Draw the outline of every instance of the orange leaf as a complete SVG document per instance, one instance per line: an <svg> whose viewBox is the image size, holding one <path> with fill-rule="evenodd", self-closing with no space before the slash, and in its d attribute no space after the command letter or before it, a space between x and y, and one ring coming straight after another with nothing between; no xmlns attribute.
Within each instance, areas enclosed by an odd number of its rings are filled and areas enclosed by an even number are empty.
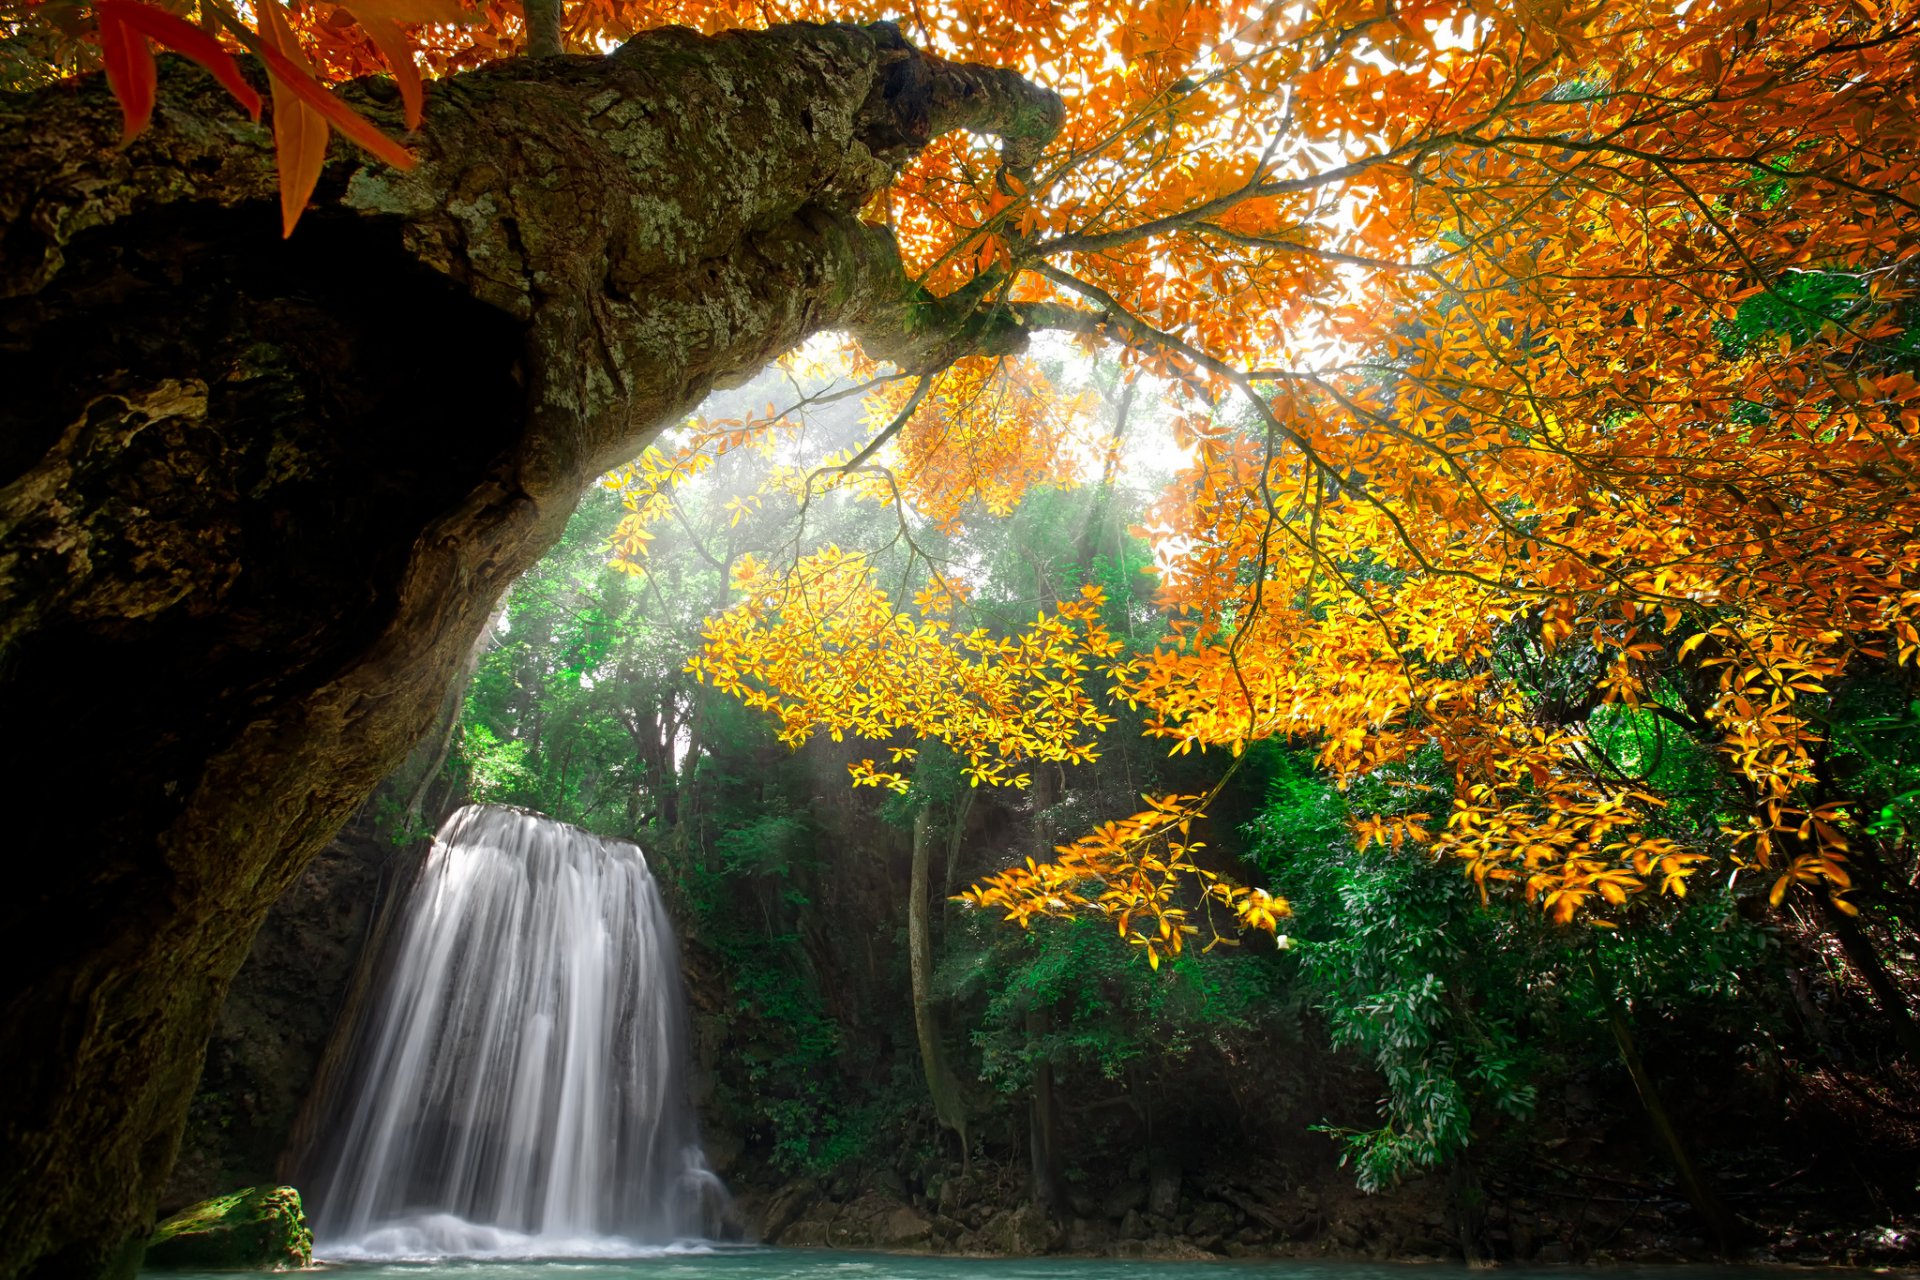
<svg viewBox="0 0 1920 1280"><path fill-rule="evenodd" d="M261 30L263 41L260 52L278 88L282 83L329 123L365 150L401 169L411 168L415 162L412 154L384 135L369 122L322 86L305 66L274 0L261 0L260 7L263 17L271 12L271 22L263 20ZM275 27L286 42L284 50L269 33L268 27Z"/></svg>
<svg viewBox="0 0 1920 1280"><path fill-rule="evenodd" d="M157 84L157 70L151 49L145 36L129 28L117 11L135 5L114 5L108 0L99 9L102 59L109 84L123 112L123 145L144 130L150 120Z"/></svg>
<svg viewBox="0 0 1920 1280"><path fill-rule="evenodd" d="M273 120L283 221L283 236L290 236L315 187L324 163L329 135L327 119L301 98L283 75L272 76ZM280 10L277 0L257 0L261 35L265 49L305 62Z"/></svg>
<svg viewBox="0 0 1920 1280"><path fill-rule="evenodd" d="M407 126L410 130L419 128L423 106L423 86L412 48L395 24L383 18L356 14L363 31L388 62L402 97Z"/></svg>
<svg viewBox="0 0 1920 1280"><path fill-rule="evenodd" d="M260 96L243 77L235 60L210 34L172 14L134 0L97 0L94 10L99 21L103 58L110 85L121 105L125 122L124 142L139 133L149 121L155 94L156 72L148 38L156 40L196 62L216 78L257 121L261 110Z"/></svg>
<svg viewBox="0 0 1920 1280"><path fill-rule="evenodd" d="M368 19L390 23L467 25L484 20L484 13L470 8L457 0L355 0L347 6L364 26Z"/></svg>

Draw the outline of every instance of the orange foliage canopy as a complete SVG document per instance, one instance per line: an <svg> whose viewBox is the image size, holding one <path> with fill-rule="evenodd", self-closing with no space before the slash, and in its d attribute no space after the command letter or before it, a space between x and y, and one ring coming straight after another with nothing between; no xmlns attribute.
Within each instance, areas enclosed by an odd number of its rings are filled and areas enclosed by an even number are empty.
<svg viewBox="0 0 1920 1280"><path fill-rule="evenodd" d="M812 724L882 738L904 731L958 742L983 781L1017 781L1020 762L1090 751L1096 675L1179 750L1299 736L1343 779L1437 746L1457 776L1450 812L1362 826L1361 838L1431 845L1489 889L1511 884L1563 921L1654 891L1681 893L1710 855L1765 870L1777 898L1797 883L1843 892L1851 813L1824 793L1812 763L1820 700L1851 664L1920 657L1920 394L1908 335L1920 221L1920 0L1298 0L927 0L904 6L779 0L588 0L565 8L567 39L583 52L663 22L712 30L798 19L899 19L908 38L949 57L1010 65L1063 94L1067 123L1028 177L1012 176L980 138L938 139L868 213L895 230L908 271L941 296L964 290L1034 327L1067 331L1180 388L1191 461L1151 514L1172 638L1125 661L1078 601L1007 637L903 614L839 551L753 571L741 610L718 620L696 670L779 714L790 736ZM938 522L1009 506L1034 479L1066 470L1077 428L1031 367L1014 360L911 371L880 383L872 441L836 471ZM160 22L167 9L261 52L308 122L280 134L294 171L338 118L309 82L411 65L397 31L441 74L518 49L518 10L495 3L450 26L438 0L306 1L282 36L253 34L221 0L95 0L100 47L137 129L144 72L127 46L152 37L228 74L218 55ZM1156 958L1181 936L1166 889L1187 860L1167 851L1198 802L1165 802L1063 851L1059 866L1016 868L972 895L1017 917L1104 910ZM1658 797L1597 762L1585 715L1599 699L1683 717L1715 734L1750 804L1727 849L1687 849L1643 830ZM651 461L622 550L641 551L648 500L699 452L753 436L763 425L713 431L684 458ZM1560 707L1529 674L1551 660L1592 672L1586 704ZM1734 318L1761 306L1784 318L1758 343L1728 337ZM1243 922L1270 929L1283 903L1227 891ZM1659 704L1654 688L1678 672L1708 692L1693 706ZM1796 285L1815 274L1837 286L1817 310Z"/></svg>

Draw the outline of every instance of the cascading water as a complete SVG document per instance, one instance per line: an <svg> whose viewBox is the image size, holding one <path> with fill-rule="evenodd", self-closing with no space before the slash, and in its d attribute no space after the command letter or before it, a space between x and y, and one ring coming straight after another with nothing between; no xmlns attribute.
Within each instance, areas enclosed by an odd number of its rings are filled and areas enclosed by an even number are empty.
<svg viewBox="0 0 1920 1280"><path fill-rule="evenodd" d="M338 1117L330 1154L309 1187L319 1255L334 1257L626 1255L710 1234L726 1194L705 1164L686 1088L686 1017L673 933L640 848L531 813L494 806L469 806L442 826L407 904L392 966L354 1045L352 1082L332 1109Z"/></svg>

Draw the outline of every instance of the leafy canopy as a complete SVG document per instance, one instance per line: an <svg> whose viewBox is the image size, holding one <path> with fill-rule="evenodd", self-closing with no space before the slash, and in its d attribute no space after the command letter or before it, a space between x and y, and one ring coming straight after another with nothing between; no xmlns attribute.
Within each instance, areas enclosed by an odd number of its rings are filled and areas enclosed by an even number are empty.
<svg viewBox="0 0 1920 1280"><path fill-rule="evenodd" d="M743 575L744 602L713 625L696 669L779 713L789 735L815 724L876 739L932 735L961 747L983 782L1018 782L1025 763L1088 750L1104 691L1147 712L1147 731L1180 751L1297 737L1342 781L1436 750L1452 777L1444 809L1363 820L1361 839L1424 845L1457 859L1484 893L1511 885L1559 920L1600 917L1648 890L1682 895L1709 860L1767 876L1775 901L1798 884L1844 896L1851 844L1872 821L1819 776L1827 698L1861 664L1911 665L1920 654L1916 358L1909 330L1920 205L1920 7L1912 0L1502 0L1307 0L1287 5L1199 0L962 0L912 5L588 0L565 8L566 40L581 51L669 21L710 31L789 20L899 18L908 37L939 55L1011 66L1062 94L1065 123L1030 170L1008 171L982 138L958 132L930 144L866 213L894 230L906 270L936 295L1119 354L1127 376L1170 386L1187 461L1143 526L1155 547L1165 635L1124 656L1072 599L1017 634L965 626L965 565L908 613L843 552L805 550ZM448 13L440 0L253 5L254 24L224 0L38 3L8 18L13 43L38 41L51 65L105 64L136 132L152 103L151 40L194 56L250 102L223 50L245 46L267 59L291 228L331 127L400 164L406 155L353 117L320 83L386 68L415 103L413 59L441 74L516 52L524 31L513 6ZM751 500L798 503L841 487L895 507L904 532L1009 508L1034 481L1097 472L1103 434L1033 359L960 358L945 368L892 370L851 354L844 365L871 393L868 438ZM1059 866L1013 870L974 895L1015 915L1159 912L1170 844L1204 799L1164 799L1070 847ZM1720 831L1690 840L1661 827L1658 789L1609 766L1591 721L1602 704L1680 720L1711 741L1743 797ZM614 548L631 562L673 470L784 429L778 413L709 430L625 477L634 509ZM1238 897L1243 922L1270 928L1279 910Z"/></svg>

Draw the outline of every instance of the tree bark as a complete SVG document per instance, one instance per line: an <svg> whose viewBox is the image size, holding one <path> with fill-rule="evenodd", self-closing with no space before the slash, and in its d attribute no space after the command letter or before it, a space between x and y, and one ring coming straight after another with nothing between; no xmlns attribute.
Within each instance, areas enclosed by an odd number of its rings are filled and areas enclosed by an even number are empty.
<svg viewBox="0 0 1920 1280"><path fill-rule="evenodd" d="M1609 998L1608 1022L1619 1053L1657 1135L1673 1162L1686 1198L1713 1237L1718 1254L1729 1258L1741 1235L1739 1225L1707 1177L1699 1167L1675 1123L1656 1082L1645 1067L1624 1011Z"/></svg>
<svg viewBox="0 0 1920 1280"><path fill-rule="evenodd" d="M1006 73L922 57L886 27L797 26L710 38L674 28L640 37L607 58L561 57L497 66L437 83L413 171L395 172L337 144L296 235L279 239L270 138L199 72L165 58L154 126L123 148L117 109L99 78L0 102L0 567L0 716L18 750L8 777L16 849L0 911L0 1150L0 1280L131 1275L138 1262L225 986L274 898L427 729L499 593L555 539L583 488L707 393L824 327L855 330L874 355L917 369L1023 341L1022 316L929 297L906 281L889 233L859 222L856 211L934 133L960 127L1003 134L1009 163L1027 162L1060 122L1059 101ZM345 96L397 133L391 86L367 82Z"/></svg>
<svg viewBox="0 0 1920 1280"><path fill-rule="evenodd" d="M1054 1067L1049 1057L1040 1056L1035 1063L1030 1098L1029 1133L1032 1202L1037 1207L1055 1219L1063 1214L1066 1199L1059 1136L1059 1109L1056 1096ZM1024 1026L1030 1041L1044 1038L1051 1033L1051 1013L1044 1005L1027 1009Z"/></svg>
<svg viewBox="0 0 1920 1280"><path fill-rule="evenodd" d="M960 1141L963 1164L970 1159L966 1110L956 1082L946 1062L931 991L932 961L930 914L932 840L931 804L923 802L916 812L913 825L908 918L910 981L916 1034L925 1078L938 1122L955 1132Z"/></svg>
<svg viewBox="0 0 1920 1280"><path fill-rule="evenodd" d="M1849 962L1871 991L1902 1054L1911 1062L1920 1064L1920 1022L1916 1022L1901 989L1881 958L1872 939L1855 919L1834 904L1831 895L1823 886L1814 891L1824 920L1840 945Z"/></svg>

